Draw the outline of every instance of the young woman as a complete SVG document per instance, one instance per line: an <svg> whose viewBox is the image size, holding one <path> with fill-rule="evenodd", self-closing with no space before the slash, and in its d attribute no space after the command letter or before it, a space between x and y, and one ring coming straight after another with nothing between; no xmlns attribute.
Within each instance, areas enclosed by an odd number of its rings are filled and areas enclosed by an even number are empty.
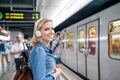
<svg viewBox="0 0 120 80"><path fill-rule="evenodd" d="M60 77L61 71L61 69L60 68L56 68L55 65L54 55L50 49L49 44L51 40L52 42L54 35L54 31L53 24L52 20L45 18L38 20L35 25L35 30L33 34L33 38L32 42L34 47L31 53L29 60L30 67L32 71L33 75L33 80L56 80L59 75Z"/></svg>

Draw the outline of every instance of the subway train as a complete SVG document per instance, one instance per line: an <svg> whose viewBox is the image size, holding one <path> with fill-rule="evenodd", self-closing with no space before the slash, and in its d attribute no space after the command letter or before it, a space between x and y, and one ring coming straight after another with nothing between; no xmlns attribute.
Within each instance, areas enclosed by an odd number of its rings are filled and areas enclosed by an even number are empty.
<svg viewBox="0 0 120 80"><path fill-rule="evenodd" d="M82 76L85 80L85 78L91 80L120 80L120 3L118 3L101 11L78 22L67 27L68 28L63 29L63 41L62 39L63 45L63 51L61 55L62 62L71 69Z"/></svg>

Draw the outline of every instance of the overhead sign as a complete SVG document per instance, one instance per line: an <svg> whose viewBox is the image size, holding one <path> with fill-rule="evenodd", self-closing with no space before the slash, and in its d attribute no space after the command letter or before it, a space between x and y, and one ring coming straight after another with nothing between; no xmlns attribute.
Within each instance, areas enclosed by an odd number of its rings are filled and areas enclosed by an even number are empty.
<svg viewBox="0 0 120 80"><path fill-rule="evenodd" d="M0 20L4 20L2 19L7 20L18 20L27 21L31 21L36 20L40 18L40 12L7 12L9 11L6 12L2 13L4 12L0 12ZM4 13L4 17L3 15Z"/></svg>
<svg viewBox="0 0 120 80"><path fill-rule="evenodd" d="M6 12L5 15L5 20L29 20L27 21L32 20L36 20L40 18L40 16L39 12Z"/></svg>

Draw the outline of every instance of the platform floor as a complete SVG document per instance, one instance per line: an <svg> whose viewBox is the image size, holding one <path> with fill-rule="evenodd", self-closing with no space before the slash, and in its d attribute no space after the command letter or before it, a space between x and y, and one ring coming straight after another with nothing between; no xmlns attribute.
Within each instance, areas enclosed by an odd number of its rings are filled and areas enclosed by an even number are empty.
<svg viewBox="0 0 120 80"><path fill-rule="evenodd" d="M62 66L62 70L64 73L69 79L66 80L84 80L81 78L73 72L63 65ZM61 80L62 80L62 79L61 78Z"/></svg>
<svg viewBox="0 0 120 80"><path fill-rule="evenodd" d="M16 72L15 68L14 57L13 59L12 57L11 62L12 63L8 64L7 65L6 60L4 66L3 64L2 66L1 61L0 62L0 80L13 80L13 76L15 75L15 70ZM60 80L82 80L82 79L70 70L63 65L62 66L62 74ZM1 54L0 56L0 60L1 60Z"/></svg>
<svg viewBox="0 0 120 80"><path fill-rule="evenodd" d="M15 73L15 68L14 57L9 55L9 61L11 61L11 63L7 64L5 58L4 61L4 65L1 64L1 53L0 56L0 80L12 80L12 78Z"/></svg>

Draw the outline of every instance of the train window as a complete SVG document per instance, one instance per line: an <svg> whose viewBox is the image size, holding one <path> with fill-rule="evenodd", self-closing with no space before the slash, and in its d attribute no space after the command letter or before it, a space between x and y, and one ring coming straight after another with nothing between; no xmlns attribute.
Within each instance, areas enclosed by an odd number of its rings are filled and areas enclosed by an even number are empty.
<svg viewBox="0 0 120 80"><path fill-rule="evenodd" d="M116 20L118 21L111 22L109 25L109 40L108 38L109 42L109 56L112 58L116 59L120 59L120 20Z"/></svg>
<svg viewBox="0 0 120 80"><path fill-rule="evenodd" d="M96 28L97 27L93 26L89 28L88 33L88 41L89 53L91 55L95 55L96 47Z"/></svg>
<svg viewBox="0 0 120 80"><path fill-rule="evenodd" d="M83 53L85 46L85 34L84 30L80 30L79 33L79 52Z"/></svg>
<svg viewBox="0 0 120 80"><path fill-rule="evenodd" d="M74 49L74 33L68 33L66 36L66 49L70 51L73 51Z"/></svg>

